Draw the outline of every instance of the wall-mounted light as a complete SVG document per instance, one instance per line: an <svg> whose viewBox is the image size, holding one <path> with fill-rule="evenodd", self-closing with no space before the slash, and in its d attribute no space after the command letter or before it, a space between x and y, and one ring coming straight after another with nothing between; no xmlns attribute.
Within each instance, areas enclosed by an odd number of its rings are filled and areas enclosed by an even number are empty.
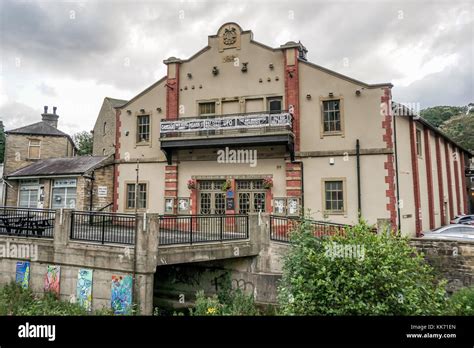
<svg viewBox="0 0 474 348"><path fill-rule="evenodd" d="M184 90L187 90L189 88L186 86L185 85Z"/></svg>
<svg viewBox="0 0 474 348"><path fill-rule="evenodd" d="M279 81L279 77L277 75L275 78L276 81Z"/></svg>
<svg viewBox="0 0 474 348"><path fill-rule="evenodd" d="M219 74L219 68L218 70L217 66L214 66L212 70L212 74L215 76Z"/></svg>
<svg viewBox="0 0 474 348"><path fill-rule="evenodd" d="M293 74L290 70L288 73L288 74L290 78L293 78Z"/></svg>
<svg viewBox="0 0 474 348"><path fill-rule="evenodd" d="M306 97L306 99L310 100L311 98L311 94L307 94Z"/></svg>
<svg viewBox="0 0 474 348"><path fill-rule="evenodd" d="M199 89L202 89L203 88L202 85L199 85Z"/></svg>
<svg viewBox="0 0 474 348"><path fill-rule="evenodd" d="M356 90L355 92L356 96L360 96L361 95L361 91L360 90Z"/></svg>
<svg viewBox="0 0 474 348"><path fill-rule="evenodd" d="M125 136L128 136L129 135L129 131L126 131L125 134Z"/></svg>
<svg viewBox="0 0 474 348"><path fill-rule="evenodd" d="M126 111L128 115L131 115L131 110L128 110Z"/></svg>
<svg viewBox="0 0 474 348"><path fill-rule="evenodd" d="M269 65L269 69L272 70L274 69L274 66L271 62Z"/></svg>
<svg viewBox="0 0 474 348"><path fill-rule="evenodd" d="M261 77L259 80L259 83L262 83L263 81Z"/></svg>
<svg viewBox="0 0 474 348"><path fill-rule="evenodd" d="M162 112L162 108L160 107L159 107L156 109L158 113L161 113Z"/></svg>
<svg viewBox="0 0 474 348"><path fill-rule="evenodd" d="M335 95L331 92L329 94L330 99L331 98Z"/></svg>
<svg viewBox="0 0 474 348"><path fill-rule="evenodd" d="M330 165L334 165L335 164L335 160L334 157L330 157L329 159L329 163Z"/></svg>
<svg viewBox="0 0 474 348"><path fill-rule="evenodd" d="M271 82L271 78L269 76L267 79L267 82Z"/></svg>
<svg viewBox="0 0 474 348"><path fill-rule="evenodd" d="M193 86L192 84L191 89L193 89L194 91L195 87L194 84Z"/></svg>
<svg viewBox="0 0 474 348"><path fill-rule="evenodd" d="M140 109L141 114L142 113L145 113L145 109Z"/></svg>
<svg viewBox="0 0 474 348"><path fill-rule="evenodd" d="M192 74L188 72L187 75L188 78L191 79L192 79Z"/></svg>
<svg viewBox="0 0 474 348"><path fill-rule="evenodd" d="M244 62L243 64L242 62L242 66L241 71L243 72L247 72L248 68L247 69L248 62Z"/></svg>

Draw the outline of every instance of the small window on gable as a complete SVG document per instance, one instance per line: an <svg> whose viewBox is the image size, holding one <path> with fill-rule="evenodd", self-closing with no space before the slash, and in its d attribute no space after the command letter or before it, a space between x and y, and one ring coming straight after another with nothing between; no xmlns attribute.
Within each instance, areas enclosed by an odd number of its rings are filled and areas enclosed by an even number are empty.
<svg viewBox="0 0 474 348"><path fill-rule="evenodd" d="M29 141L28 156L29 159L40 159L40 155L41 141L39 140L34 139L30 139Z"/></svg>
<svg viewBox="0 0 474 348"><path fill-rule="evenodd" d="M422 141L421 130L417 128L416 131L416 148L417 156L421 157L422 155Z"/></svg>
<svg viewBox="0 0 474 348"><path fill-rule="evenodd" d="M280 97L271 97L273 98L268 98L267 101L268 105L267 106L267 110L272 114L277 113L281 113L282 109L282 98Z"/></svg>
<svg viewBox="0 0 474 348"><path fill-rule="evenodd" d="M148 115L141 115L137 117L137 143L144 142L149 142L150 138L150 116Z"/></svg>
<svg viewBox="0 0 474 348"><path fill-rule="evenodd" d="M215 107L216 103L214 102L202 102L204 103L199 103L199 115L201 116L214 115L215 113Z"/></svg>

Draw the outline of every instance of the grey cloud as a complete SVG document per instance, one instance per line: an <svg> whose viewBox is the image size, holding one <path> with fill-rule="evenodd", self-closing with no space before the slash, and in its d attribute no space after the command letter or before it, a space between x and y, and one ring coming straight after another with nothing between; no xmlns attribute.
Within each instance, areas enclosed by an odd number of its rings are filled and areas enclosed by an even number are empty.
<svg viewBox="0 0 474 348"><path fill-rule="evenodd" d="M52 97L57 95L55 88L46 84L43 82L37 86L37 88L43 95Z"/></svg>

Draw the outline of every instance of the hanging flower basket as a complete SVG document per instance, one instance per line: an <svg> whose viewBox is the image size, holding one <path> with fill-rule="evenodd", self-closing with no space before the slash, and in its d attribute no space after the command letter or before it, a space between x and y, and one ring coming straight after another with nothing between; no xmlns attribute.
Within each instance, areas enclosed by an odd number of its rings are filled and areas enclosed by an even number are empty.
<svg viewBox="0 0 474 348"><path fill-rule="evenodd" d="M221 189L223 191L229 191L227 190L231 189L231 181L228 180L226 181L222 184Z"/></svg>
<svg viewBox="0 0 474 348"><path fill-rule="evenodd" d="M267 177L263 179L263 186L265 189L269 189L273 187L273 181L271 177Z"/></svg>
<svg viewBox="0 0 474 348"><path fill-rule="evenodd" d="M189 181L188 179L187 185L188 189L193 190L191 189L196 189L197 183L196 185L196 180L192 179L191 179Z"/></svg>

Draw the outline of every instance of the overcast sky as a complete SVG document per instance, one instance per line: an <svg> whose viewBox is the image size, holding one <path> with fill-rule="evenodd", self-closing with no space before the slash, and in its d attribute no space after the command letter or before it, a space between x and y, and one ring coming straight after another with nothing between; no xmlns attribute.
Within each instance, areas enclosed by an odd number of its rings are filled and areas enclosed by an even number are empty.
<svg viewBox="0 0 474 348"><path fill-rule="evenodd" d="M276 48L290 40L302 42L308 49L308 59L312 62L368 83L392 82L394 99L401 102L420 103L421 108L437 105L465 105L474 101L474 24L474 6L468 1L286 1L68 1L16 1L0 0L0 118L9 129L39 121L43 105L58 106L59 128L72 134L78 131L92 129L104 96L128 100L166 74L163 60L170 56L188 58L207 44L207 35L214 35L222 24L234 20L245 30L253 30L255 40Z"/></svg>

